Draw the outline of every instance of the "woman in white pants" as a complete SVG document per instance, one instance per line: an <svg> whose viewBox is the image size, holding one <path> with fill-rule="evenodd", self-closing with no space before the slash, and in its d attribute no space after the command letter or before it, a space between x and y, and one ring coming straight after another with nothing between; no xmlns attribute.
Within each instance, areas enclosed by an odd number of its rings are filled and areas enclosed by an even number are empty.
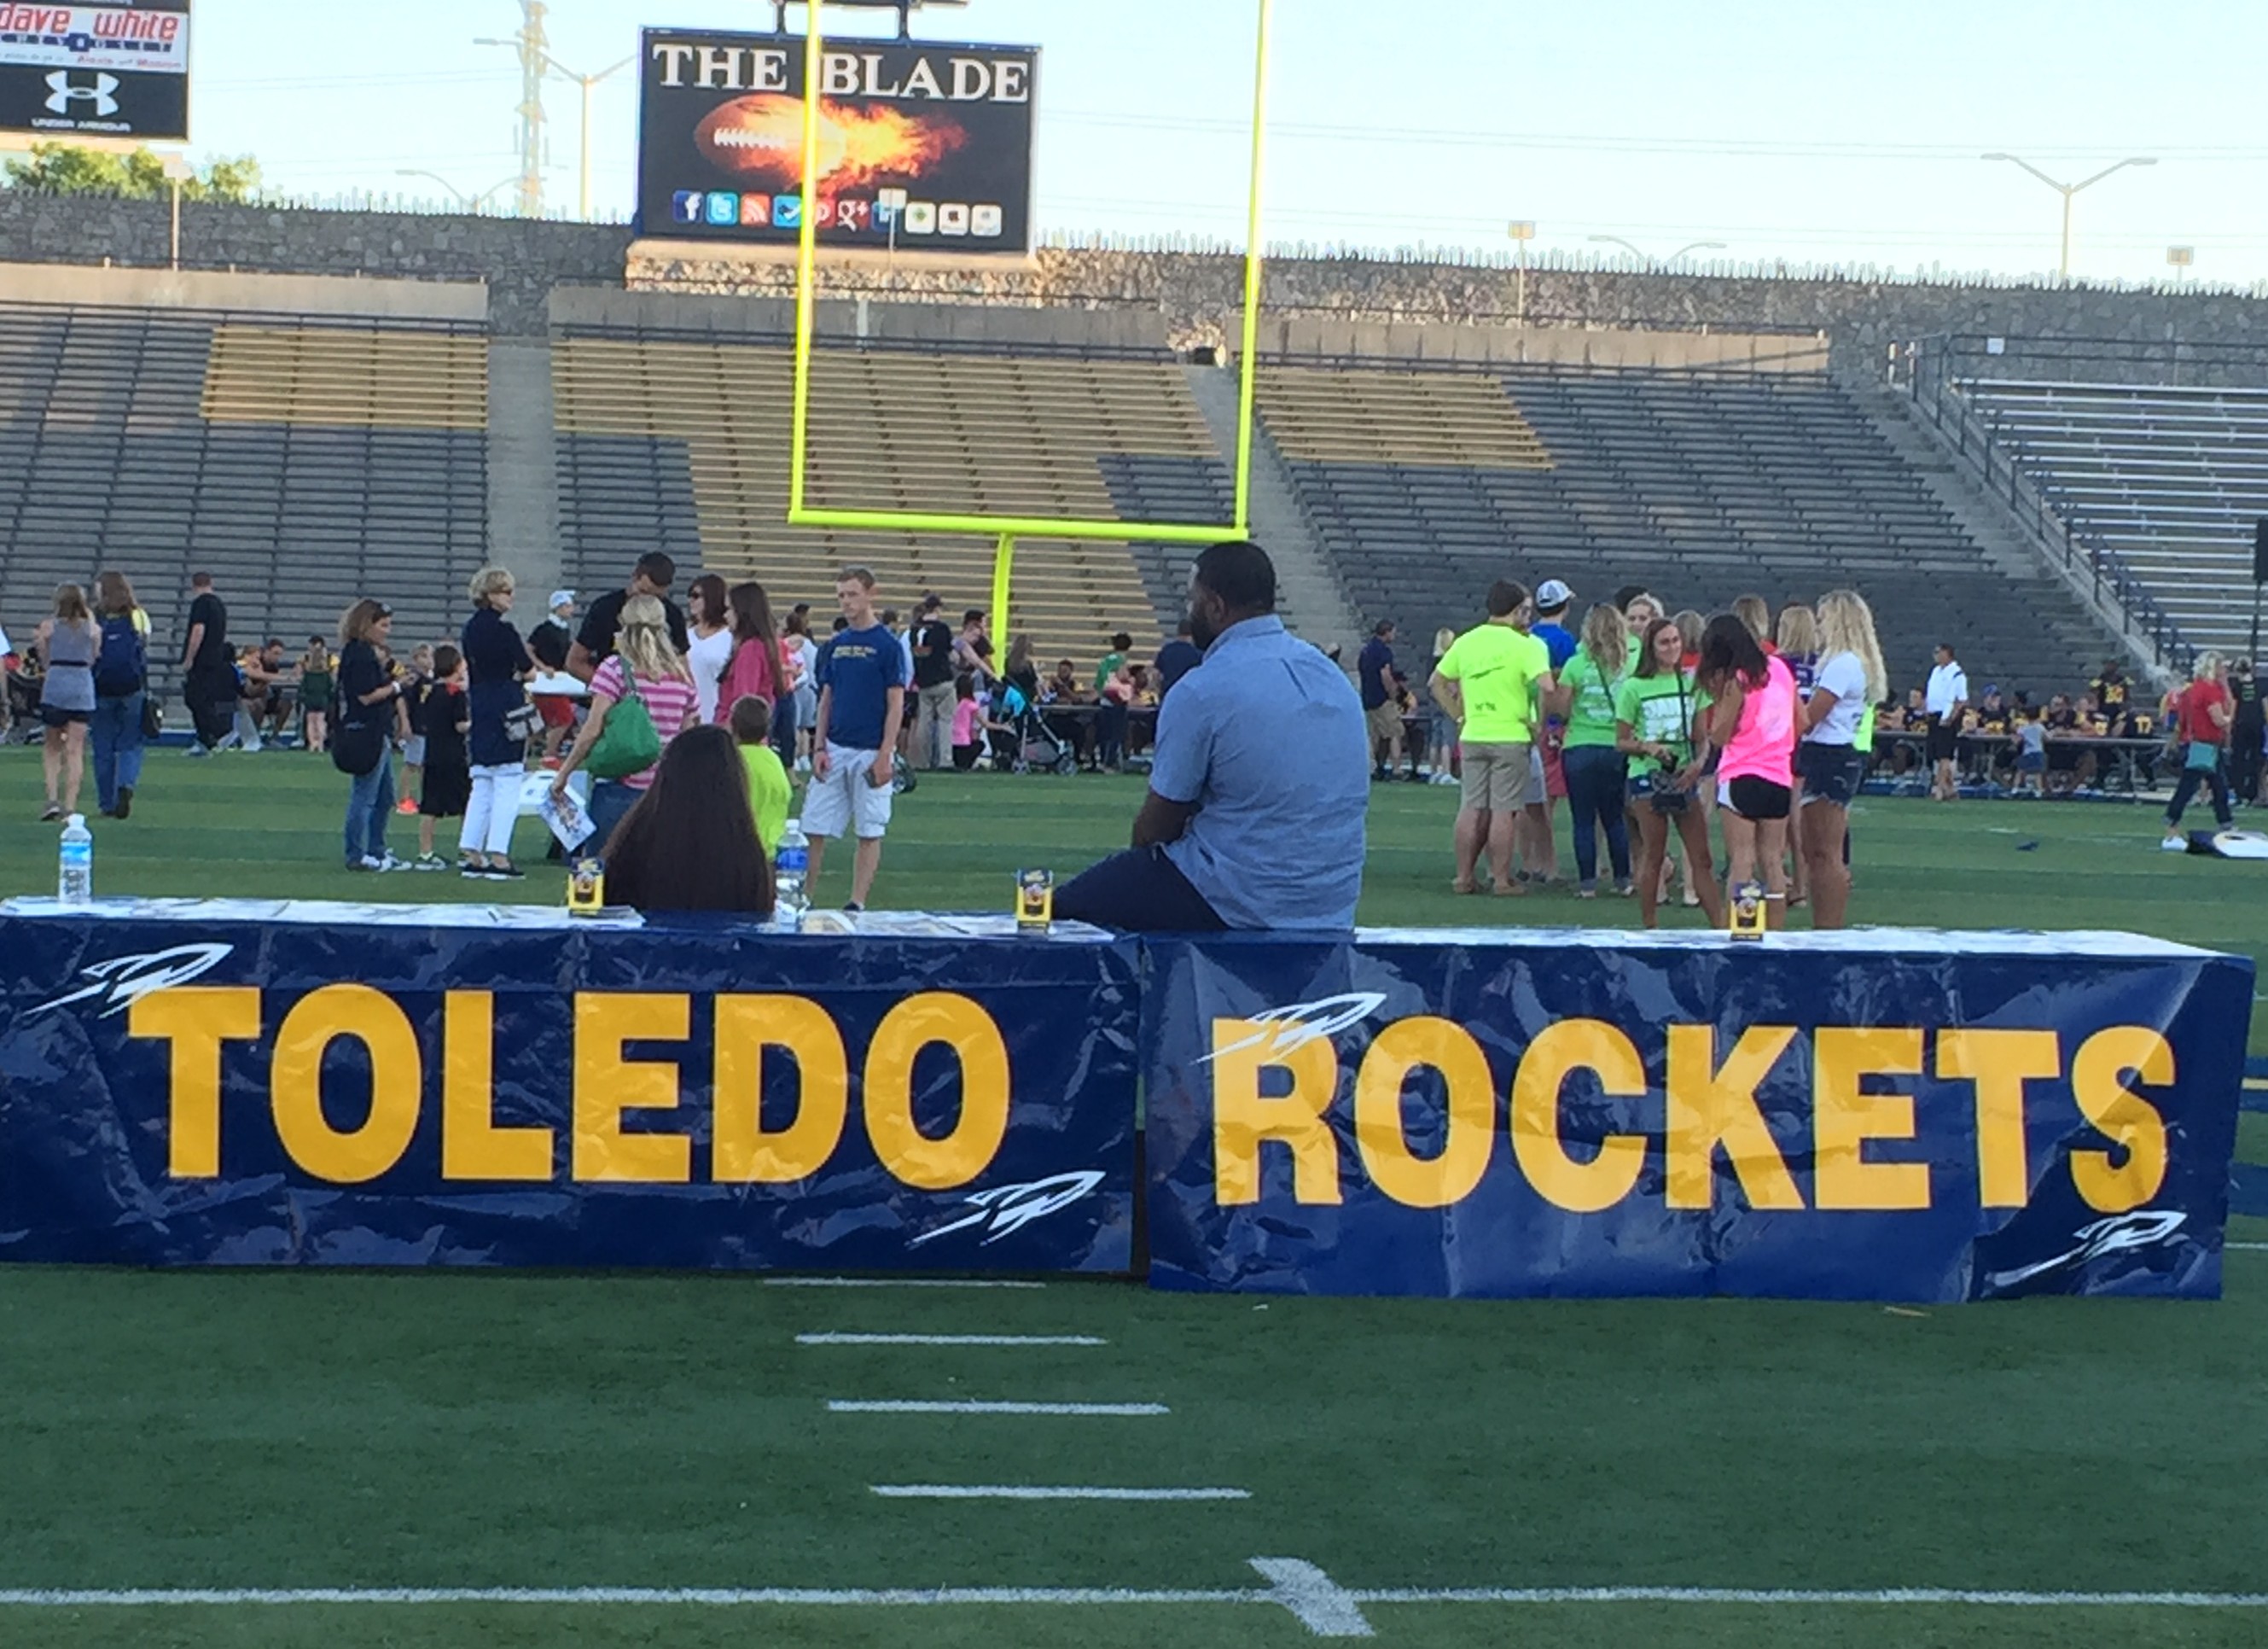
<svg viewBox="0 0 2268 1649"><path fill-rule="evenodd" d="M515 592L512 573L499 566L488 566L475 575L468 589L475 608L461 632L461 648L468 673L471 791L460 838L460 872L468 878L512 882L525 875L512 859L511 847L526 768L527 729L515 726L514 718L527 705L523 684L535 667L519 633L507 618Z"/></svg>

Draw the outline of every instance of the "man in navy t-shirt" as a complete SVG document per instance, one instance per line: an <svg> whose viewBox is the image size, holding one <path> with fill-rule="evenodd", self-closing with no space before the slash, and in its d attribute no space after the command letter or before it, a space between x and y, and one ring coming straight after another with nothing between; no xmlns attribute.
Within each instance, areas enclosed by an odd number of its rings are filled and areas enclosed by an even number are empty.
<svg viewBox="0 0 2268 1649"><path fill-rule="evenodd" d="M845 624L822 648L818 670L820 687L813 758L813 777L804 804L801 825L810 839L809 882L816 887L826 843L850 827L856 839L851 894L845 909L864 910L876 874L893 801L894 762L909 675L897 636L875 618L875 575L863 566L843 568L836 587Z"/></svg>
<svg viewBox="0 0 2268 1649"><path fill-rule="evenodd" d="M1371 739L1374 780L1390 780L1402 763L1403 726L1399 695L1403 682L1395 669L1392 645L1396 627L1390 619L1380 622L1357 657L1360 695Z"/></svg>

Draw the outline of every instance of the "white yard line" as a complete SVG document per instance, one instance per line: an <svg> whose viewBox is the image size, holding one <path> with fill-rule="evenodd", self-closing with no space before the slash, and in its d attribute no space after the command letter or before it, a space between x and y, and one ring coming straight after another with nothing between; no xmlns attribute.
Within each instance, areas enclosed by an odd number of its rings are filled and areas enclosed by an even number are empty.
<svg viewBox="0 0 2268 1649"><path fill-rule="evenodd" d="M1099 1403L990 1401L899 1401L828 1400L827 1409L833 1413L1083 1416L1151 1416L1169 1415L1168 1406L1156 1403Z"/></svg>
<svg viewBox="0 0 2268 1649"><path fill-rule="evenodd" d="M1273 1598L1318 1637L1368 1638L1376 1634L1362 1613L1355 1595L1337 1586L1320 1567L1300 1559L1254 1557L1249 1564L1273 1586Z"/></svg>
<svg viewBox="0 0 2268 1649"><path fill-rule="evenodd" d="M765 1286L805 1288L864 1289L995 1289L1034 1290L1046 1288L1045 1283L1038 1281L985 1279L871 1278L816 1276L778 1276L764 1278Z"/></svg>
<svg viewBox="0 0 2268 1649"><path fill-rule="evenodd" d="M1133 1488L1091 1486L898 1484L873 1484L870 1490L878 1497L897 1499L972 1499L1133 1501L1216 1501L1250 1499L1249 1491L1236 1488Z"/></svg>
<svg viewBox="0 0 2268 1649"><path fill-rule="evenodd" d="M2224 1245L2226 1249L2242 1251L2268 1252L2268 1243L2228 1241Z"/></svg>
<svg viewBox="0 0 2268 1649"><path fill-rule="evenodd" d="M882 1334L836 1333L808 1333L796 1335L798 1344L817 1346L878 1346L881 1345L933 1346L1101 1346L1108 1343L1102 1337L1074 1335L1049 1335Z"/></svg>

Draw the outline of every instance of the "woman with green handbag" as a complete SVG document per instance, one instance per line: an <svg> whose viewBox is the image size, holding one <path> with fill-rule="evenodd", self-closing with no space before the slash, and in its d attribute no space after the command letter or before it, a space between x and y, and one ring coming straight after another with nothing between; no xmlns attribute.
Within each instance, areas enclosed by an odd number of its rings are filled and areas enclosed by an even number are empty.
<svg viewBox="0 0 2268 1649"><path fill-rule="evenodd" d="M551 789L555 798L565 794L571 774L579 767L589 771L593 782L588 811L595 833L583 850L604 854L613 828L652 785L665 745L686 727L699 722L697 696L690 671L673 641L660 600L637 595L622 606L616 652L603 662L590 680L590 707L585 724L554 778Z"/></svg>

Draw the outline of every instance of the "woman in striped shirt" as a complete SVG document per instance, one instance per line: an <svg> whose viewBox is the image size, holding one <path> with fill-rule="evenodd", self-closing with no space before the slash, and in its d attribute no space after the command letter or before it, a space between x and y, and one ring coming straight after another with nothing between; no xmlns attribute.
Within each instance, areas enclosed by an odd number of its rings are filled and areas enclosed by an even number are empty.
<svg viewBox="0 0 2268 1649"><path fill-rule="evenodd" d="M585 762L601 736L610 710L628 695L641 700L665 748L684 727L699 724L698 698L689 669L672 641L662 602L652 596L635 596L622 606L616 651L603 662L590 680L590 711L574 745L558 770L551 788L555 797L564 792L570 775ZM602 854L614 828L652 783L658 764L619 779L593 779L588 811L595 830L591 847Z"/></svg>

